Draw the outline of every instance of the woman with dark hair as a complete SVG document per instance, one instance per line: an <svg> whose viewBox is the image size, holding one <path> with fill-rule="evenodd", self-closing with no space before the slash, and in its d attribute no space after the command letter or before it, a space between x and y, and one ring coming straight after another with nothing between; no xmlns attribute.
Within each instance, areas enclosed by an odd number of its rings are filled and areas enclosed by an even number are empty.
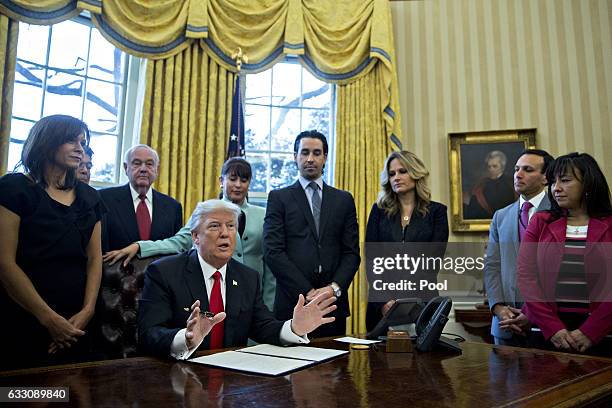
<svg viewBox="0 0 612 408"><path fill-rule="evenodd" d="M96 190L77 180L76 171L83 156L83 147L89 143L89 132L86 124L70 116L54 115L40 119L32 128L24 145L20 162L26 172L8 174L0 178L0 278L2 285L0 292L0 308L5 329L0 350L2 368L47 365L88 359L90 336L86 335L87 327L93 315L100 283L102 262L100 234L100 221L104 208Z"/></svg>
<svg viewBox="0 0 612 408"><path fill-rule="evenodd" d="M223 165L219 179L221 186L221 195L223 200L232 202L240 207L242 211L237 232L236 246L233 257L237 260L259 272L262 285L264 303L272 310L274 301L276 286L276 280L269 270L263 265L263 224L265 213L265 208L249 204L247 200L248 191L252 176L251 164L245 159L238 157L228 159ZM172 237L166 239L154 241L138 241L120 250L112 251L104 255L104 260L112 264L125 257L123 262L126 266L132 258L137 255L142 258L158 255L177 254L191 249L193 245L190 227L187 225L182 228Z"/></svg>
<svg viewBox="0 0 612 408"><path fill-rule="evenodd" d="M368 219L365 239L366 243L379 242L413 242L417 243L428 242L447 242L449 233L446 205L430 200L431 194L427 182L429 172L424 164L414 153L407 151L395 151L390 154L385 161L384 167L380 177L380 184L382 188L377 201L373 206ZM366 317L366 326L368 331L372 330L396 300L392 299L385 303L379 302L368 302Z"/></svg>
<svg viewBox="0 0 612 408"><path fill-rule="evenodd" d="M518 284L525 301L524 309L529 321L539 327L543 338L534 337L533 344L568 351L612 355L612 341L608 336L612 331L612 275L609 271L612 265L609 255L612 239L612 207L609 187L604 175L594 158L585 153L572 153L557 158L549 167L547 174L551 210L537 213L530 223L520 249L518 263Z"/></svg>

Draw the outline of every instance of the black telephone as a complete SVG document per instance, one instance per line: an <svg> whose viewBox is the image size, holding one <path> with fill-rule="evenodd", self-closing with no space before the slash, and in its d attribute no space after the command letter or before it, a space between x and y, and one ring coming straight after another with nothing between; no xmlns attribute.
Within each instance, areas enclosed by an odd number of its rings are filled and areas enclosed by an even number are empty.
<svg viewBox="0 0 612 408"><path fill-rule="evenodd" d="M451 340L441 337L441 334L446 323L452 306L452 300L448 297L436 297L429 301L419 316L416 325L417 336L416 345L417 350L422 351L431 351L434 347L439 346L454 352L461 354L461 349Z"/></svg>

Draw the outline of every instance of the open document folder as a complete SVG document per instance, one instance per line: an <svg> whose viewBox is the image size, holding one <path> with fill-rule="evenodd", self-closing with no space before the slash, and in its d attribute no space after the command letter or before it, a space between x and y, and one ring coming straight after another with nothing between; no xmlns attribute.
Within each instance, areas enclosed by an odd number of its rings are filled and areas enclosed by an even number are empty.
<svg viewBox="0 0 612 408"><path fill-rule="evenodd" d="M187 361L214 367L229 369L258 374L277 376L325 361L347 353L349 351L300 346L290 347L282 347L265 344L261 344L234 351L228 351L191 359Z"/></svg>

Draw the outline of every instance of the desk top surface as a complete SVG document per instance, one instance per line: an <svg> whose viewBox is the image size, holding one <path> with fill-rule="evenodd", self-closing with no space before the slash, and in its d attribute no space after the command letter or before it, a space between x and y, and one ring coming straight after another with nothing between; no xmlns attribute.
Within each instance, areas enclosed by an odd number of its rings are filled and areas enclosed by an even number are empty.
<svg viewBox="0 0 612 408"><path fill-rule="evenodd" d="M462 356L442 352L420 353L386 353L381 350L351 350L348 355L281 377L266 377L210 368L198 364L144 357L10 372L0 372L0 386L69 386L71 406L166 406L183 405L299 407L356 406L450 406L481 407L505 405L528 405L547 406L564 403L581 405L590 401L612 400L612 360L543 351L466 342L461 344ZM347 345L330 341L313 344L319 346L346 349Z"/></svg>

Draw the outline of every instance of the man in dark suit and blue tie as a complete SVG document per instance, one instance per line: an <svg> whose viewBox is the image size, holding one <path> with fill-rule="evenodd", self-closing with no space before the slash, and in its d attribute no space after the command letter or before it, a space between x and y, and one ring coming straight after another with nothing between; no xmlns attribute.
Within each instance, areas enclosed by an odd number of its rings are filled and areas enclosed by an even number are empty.
<svg viewBox="0 0 612 408"><path fill-rule="evenodd" d="M274 309L277 318L286 319L291 316L293 305L298 295L304 295L308 302L321 293L331 293L338 298L335 323L321 327L312 335L317 336L344 335L346 330L346 317L350 315L347 290L360 264L358 227L354 200L350 193L330 186L323 182L322 176L328 153L328 145L325 136L316 130L300 132L294 143L294 158L299 170L299 180L292 185L269 193L264 226L264 260L278 281Z"/></svg>
<svg viewBox="0 0 612 408"><path fill-rule="evenodd" d="M156 151L148 146L143 144L134 146L125 153L123 165L130 183L123 186L100 190L100 194L108 211L103 221L102 242L103 252L121 249L138 240L157 240L172 237L182 226L182 205L174 199L151 188L157 177L159 165L159 157ZM110 254L105 254L104 261L108 258Z"/></svg>
<svg viewBox="0 0 612 408"><path fill-rule="evenodd" d="M162 356L171 356L177 359L187 359L197 348L210 349L246 345L249 337L259 342L275 344L308 343L307 334L321 325L333 322L334 317L324 317L335 310L334 299L330 292L321 293L306 305L304 296L296 297L297 303L293 308L292 319L283 322L276 319L263 303L258 272L233 259L240 208L234 204L223 200L210 200L198 204L191 217L189 224L195 249L181 254L160 259L149 266L145 274L145 281L138 314L139 345L145 353Z"/></svg>
<svg viewBox="0 0 612 408"><path fill-rule="evenodd" d="M518 289L516 271L518 253L521 239L533 214L537 211L550 209L550 203L545 191L547 183L545 174L549 164L555 159L544 150L530 149L523 152L519 157L514 169L514 190L520 195L519 200L495 212L492 219L485 263L484 276L485 286L490 308L493 315L491 333L496 344L516 346L526 346L524 331L528 326L527 318L521 311L523 300Z"/></svg>

